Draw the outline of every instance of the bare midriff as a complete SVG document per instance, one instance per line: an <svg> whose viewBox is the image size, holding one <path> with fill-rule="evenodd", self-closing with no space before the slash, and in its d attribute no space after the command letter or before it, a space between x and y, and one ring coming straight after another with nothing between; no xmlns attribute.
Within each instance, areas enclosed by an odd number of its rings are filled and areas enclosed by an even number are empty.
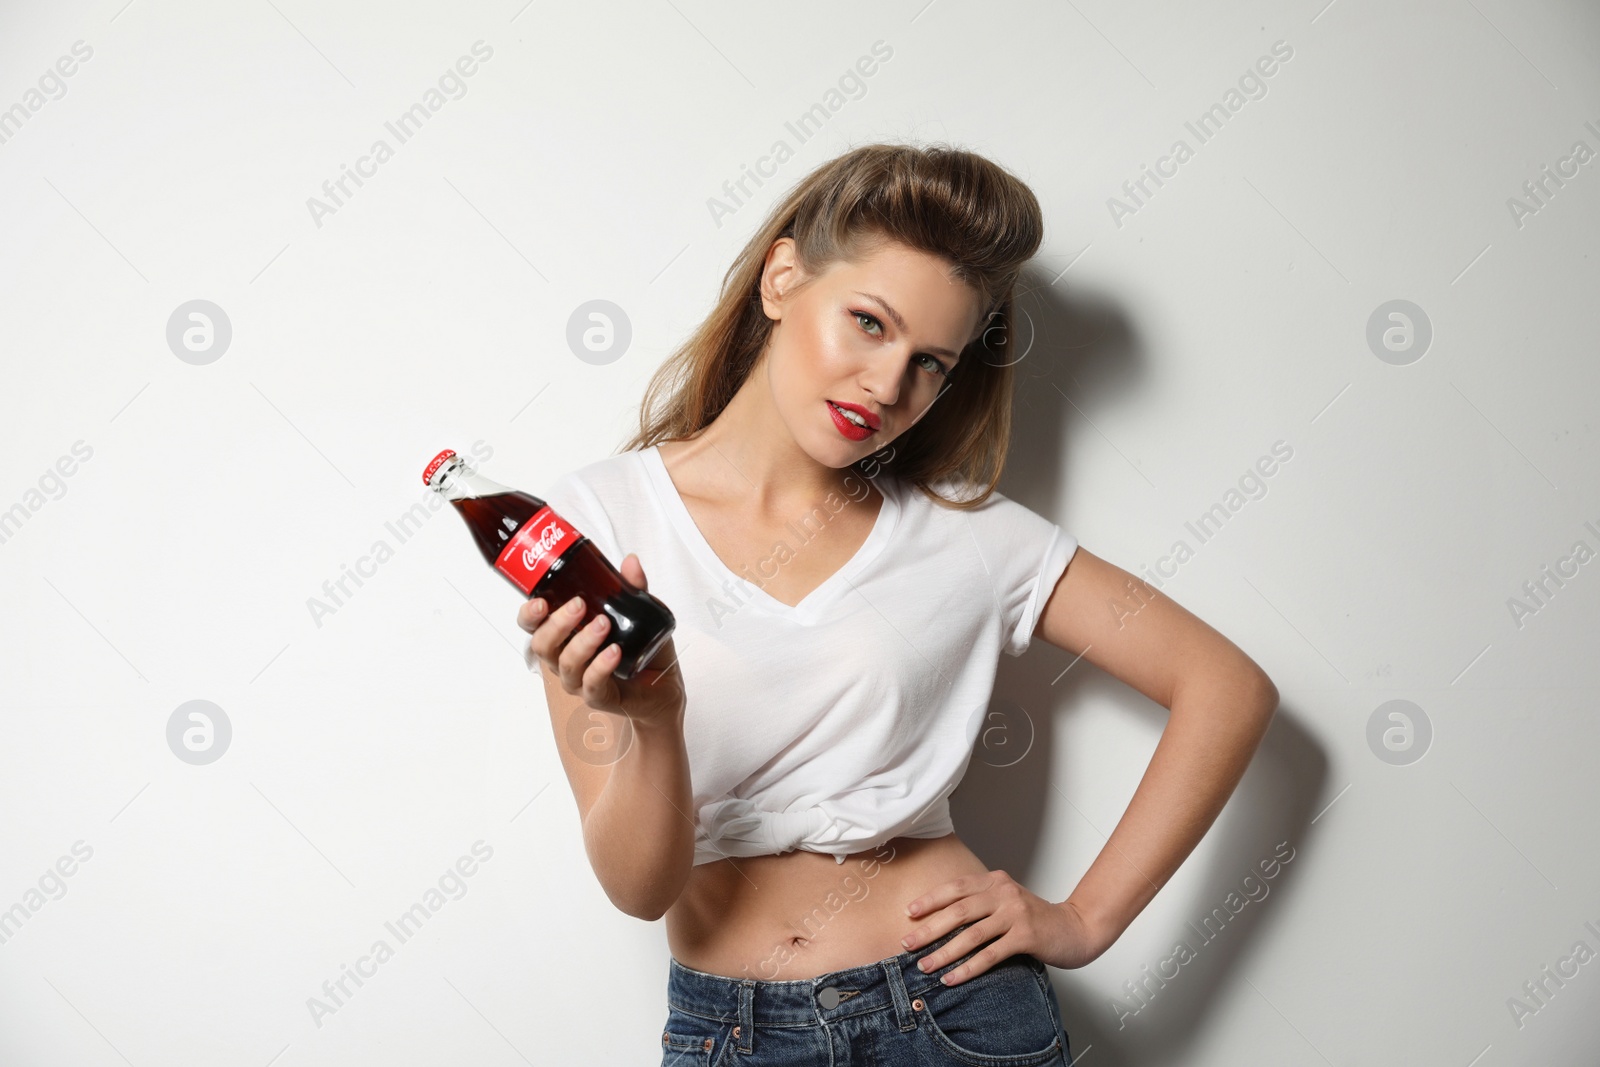
<svg viewBox="0 0 1600 1067"><path fill-rule="evenodd" d="M670 952L682 965L711 974L768 981L803 979L871 963L905 952L900 940L923 923L904 914L907 903L963 875L986 873L988 869L954 833L938 838L896 838L875 849L848 855L842 864L829 854L796 850L776 855L719 859L695 867L682 894L665 915Z"/></svg>

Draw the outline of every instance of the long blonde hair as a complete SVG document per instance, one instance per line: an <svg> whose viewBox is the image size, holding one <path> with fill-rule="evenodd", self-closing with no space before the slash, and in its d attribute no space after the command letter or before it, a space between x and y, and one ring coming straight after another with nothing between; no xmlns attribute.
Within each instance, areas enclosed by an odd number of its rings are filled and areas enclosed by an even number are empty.
<svg viewBox="0 0 1600 1067"><path fill-rule="evenodd" d="M638 431L623 448L629 451L690 437L713 421L744 383L765 346L772 327L760 300L759 287L769 247L783 236L794 238L796 258L808 277L840 260L850 261L885 238L950 262L953 275L979 293L983 310L981 335L964 349L949 384L922 419L876 455L853 465L863 474L891 473L945 506L974 508L988 497L1003 472L1011 429L1014 350L1013 291L1023 267L1041 245L1043 224L1039 202L1025 183L983 156L944 145L867 144L823 164L800 181L773 209L727 270L716 306L689 338L654 372L641 402ZM947 477L982 490L953 501L929 487Z"/></svg>

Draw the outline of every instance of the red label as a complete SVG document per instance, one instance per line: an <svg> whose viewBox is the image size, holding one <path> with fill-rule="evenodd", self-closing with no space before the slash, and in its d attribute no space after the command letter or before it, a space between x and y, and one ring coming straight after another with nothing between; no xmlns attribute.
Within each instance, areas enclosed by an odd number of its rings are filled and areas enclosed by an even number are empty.
<svg viewBox="0 0 1600 1067"><path fill-rule="evenodd" d="M531 596L534 588L555 561L583 536L547 505L525 522L497 558L495 567L505 575L526 595Z"/></svg>

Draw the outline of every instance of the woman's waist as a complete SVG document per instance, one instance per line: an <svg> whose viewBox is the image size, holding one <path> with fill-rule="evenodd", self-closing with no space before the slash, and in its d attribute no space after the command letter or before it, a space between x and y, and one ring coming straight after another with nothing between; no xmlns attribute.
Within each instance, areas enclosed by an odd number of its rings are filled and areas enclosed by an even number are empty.
<svg viewBox="0 0 1600 1067"><path fill-rule="evenodd" d="M703 803L696 797L697 833L694 858L697 866L722 860L782 856L794 851L826 852L837 857L870 852L869 843L889 838L929 839L952 835L954 828L949 814L948 793L956 787L954 781L936 795L924 795L929 786L914 789L898 774L895 781L858 781L829 801L810 803L801 798L765 794L771 787L744 783L757 794L753 797L725 793Z"/></svg>
<svg viewBox="0 0 1600 1067"><path fill-rule="evenodd" d="M905 915L905 904L938 885L970 873L981 873L987 869L954 833L937 838L896 838L876 848L848 855L842 865L831 855L800 850L780 854L720 860L696 866L682 894L665 916L671 954L684 965L707 973L769 981L801 979L874 962L904 951L899 940L919 924Z"/></svg>

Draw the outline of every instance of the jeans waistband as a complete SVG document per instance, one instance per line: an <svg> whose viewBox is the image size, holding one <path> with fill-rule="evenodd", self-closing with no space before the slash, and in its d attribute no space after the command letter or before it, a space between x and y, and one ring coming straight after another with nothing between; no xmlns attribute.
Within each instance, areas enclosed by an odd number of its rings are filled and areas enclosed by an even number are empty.
<svg viewBox="0 0 1600 1067"><path fill-rule="evenodd" d="M804 979L771 981L715 975L690 968L672 958L669 963L668 997L670 1008L721 1022L743 1022L742 1036L750 1034L752 1027L814 1026L822 1022L877 1010L894 1009L904 1025L911 1017L911 999L940 984L939 979L989 942L929 973L918 970L917 961L933 952L968 927L969 922L926 945L879 961Z"/></svg>

